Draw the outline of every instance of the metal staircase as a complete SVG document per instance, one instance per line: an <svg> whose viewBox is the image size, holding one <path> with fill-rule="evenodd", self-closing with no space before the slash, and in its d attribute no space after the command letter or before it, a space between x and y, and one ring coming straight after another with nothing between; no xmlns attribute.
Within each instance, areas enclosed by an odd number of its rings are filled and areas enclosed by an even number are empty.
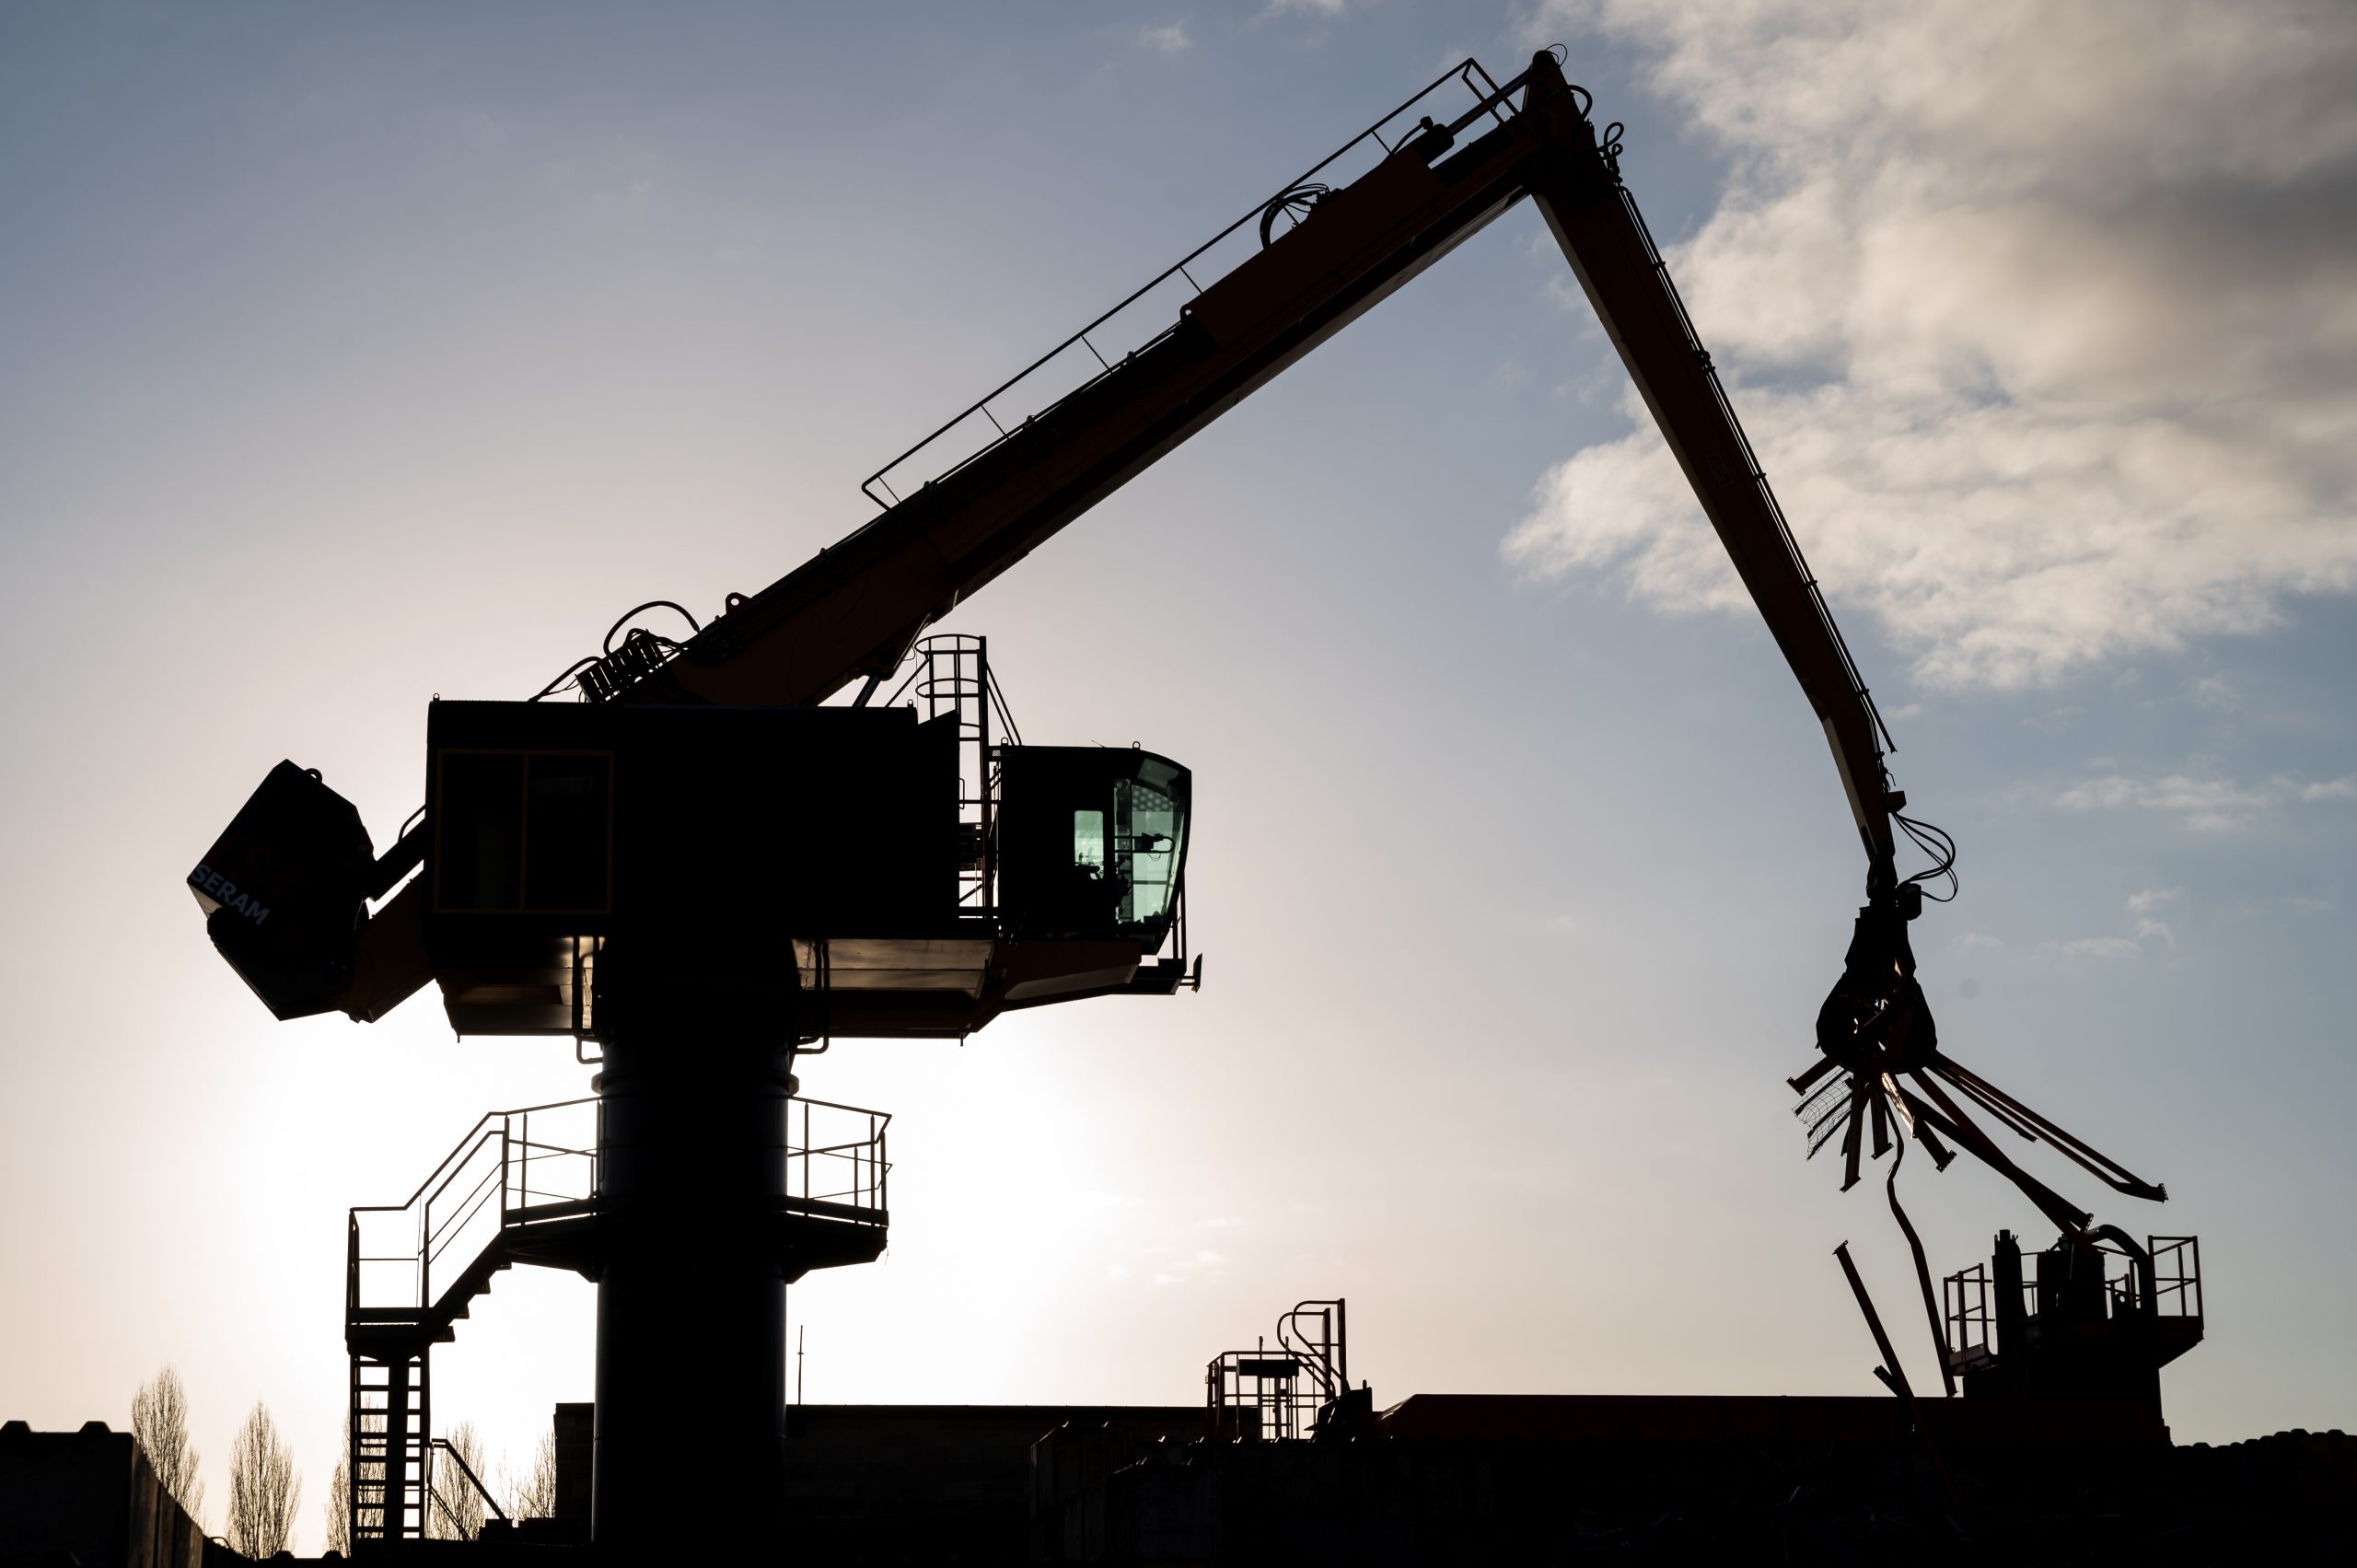
<svg viewBox="0 0 2357 1568"><path fill-rule="evenodd" d="M571 1270L595 1281L599 1273L601 1101L594 1098L485 1114L403 1204L354 1206L348 1222L345 1335L352 1365L348 1391L351 1537L354 1544L424 1537L432 1516L435 1448L431 1415L430 1346L456 1339L456 1327L500 1273L517 1263ZM888 1114L795 1097L789 1101L782 1182L769 1218L781 1266L790 1281L813 1269L872 1261L887 1242Z"/></svg>
<svg viewBox="0 0 2357 1568"><path fill-rule="evenodd" d="M987 916L993 912L996 842L993 809L998 796L998 745L1022 745L1021 738L989 661L986 636L945 633L918 640L909 675L884 703L887 707L912 695L927 720L953 714L958 727L959 872L958 912L962 916Z"/></svg>

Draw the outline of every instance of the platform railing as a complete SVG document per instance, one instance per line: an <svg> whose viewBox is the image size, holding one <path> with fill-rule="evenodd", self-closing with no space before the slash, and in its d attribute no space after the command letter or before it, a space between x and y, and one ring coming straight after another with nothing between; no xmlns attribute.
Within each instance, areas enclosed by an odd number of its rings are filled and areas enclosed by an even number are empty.
<svg viewBox="0 0 2357 1568"><path fill-rule="evenodd" d="M2133 1317L2203 1320L2202 1289L2198 1237L2147 1237L2145 1247L2150 1264L2150 1300L2132 1254L2107 1239L2095 1248L2103 1261L2107 1315L2116 1321ZM1999 1291L1987 1264L1976 1264L1947 1276L1943 1283L1943 1307L1949 1365L1961 1369L1991 1359L1997 1351L1996 1318ZM2039 1316L2038 1288L2034 1270L2026 1270L2021 1284L2021 1310L2025 1322Z"/></svg>
<svg viewBox="0 0 2357 1568"><path fill-rule="evenodd" d="M1114 373L1118 366L1177 331L1186 304L1263 247L1260 220L1288 197L1317 183L1339 188L1357 179L1414 138L1428 117L1455 131L1485 117L1505 124L1517 112L1510 96L1525 79L1519 75L1502 87L1470 58L1450 68L1174 263L872 474L860 487L869 499L888 510L923 484L945 480L1064 400ZM1452 84L1470 94L1470 108L1451 90Z"/></svg>
<svg viewBox="0 0 2357 1568"><path fill-rule="evenodd" d="M1992 1359L1996 1349L1996 1338L1993 1287L1988 1265L1977 1263L1946 1277L1943 1283L1943 1299L1945 1330L1944 1346L1949 1367L1958 1369Z"/></svg>
<svg viewBox="0 0 2357 1568"><path fill-rule="evenodd" d="M1300 1301L1279 1318L1274 1348L1262 1337L1253 1350L1224 1352L1206 1365L1206 1435L1214 1442L1291 1441L1308 1439L1316 1432L1320 1411L1349 1389L1345 1305L1340 1298Z"/></svg>
<svg viewBox="0 0 2357 1568"><path fill-rule="evenodd" d="M349 1213L347 1246L347 1320L428 1311L470 1270L477 1268L504 1234L595 1212L599 1192L598 1127L601 1102L594 1097L486 1114L477 1121L403 1204L354 1206ZM834 1217L885 1222L888 1207L887 1113L795 1097L788 1102L782 1177L784 1196Z"/></svg>
<svg viewBox="0 0 2357 1568"><path fill-rule="evenodd" d="M957 874L959 915L988 920L994 912L996 837L993 819L997 802L999 743L1020 746L1021 738L989 661L987 637L971 633L944 633L920 638L905 665L908 674L883 704L890 707L908 698L929 719L954 717L958 735L958 806L960 843Z"/></svg>
<svg viewBox="0 0 2357 1568"><path fill-rule="evenodd" d="M2147 1249L2152 1270L2153 1297L2148 1309L2154 1317L2201 1319L2203 1316L2198 1237L2147 1237ZM2113 1298L2115 1313L2140 1305L2139 1286L2133 1270L2107 1281Z"/></svg>
<svg viewBox="0 0 2357 1568"><path fill-rule="evenodd" d="M887 1138L890 1114L797 1097L789 1103L785 1196L809 1206L824 1205L844 1215L884 1223L888 1214L888 1156Z"/></svg>
<svg viewBox="0 0 2357 1568"><path fill-rule="evenodd" d="M2155 1281L2156 1306L2162 1317L2181 1317L2204 1319L2199 1240L2196 1237L2149 1237Z"/></svg>

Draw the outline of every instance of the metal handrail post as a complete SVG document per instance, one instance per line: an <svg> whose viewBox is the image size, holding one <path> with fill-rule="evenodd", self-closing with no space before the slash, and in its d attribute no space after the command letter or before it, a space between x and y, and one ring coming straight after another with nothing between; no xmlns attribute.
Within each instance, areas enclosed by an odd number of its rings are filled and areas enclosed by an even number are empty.
<svg viewBox="0 0 2357 1568"><path fill-rule="evenodd" d="M509 1517L494 1495L467 1462L463 1454L447 1438L433 1438L428 1445L430 1450L448 1457L493 1515L504 1524L510 1523ZM454 1513L437 1493L435 1500L442 1504L445 1513L456 1522Z"/></svg>

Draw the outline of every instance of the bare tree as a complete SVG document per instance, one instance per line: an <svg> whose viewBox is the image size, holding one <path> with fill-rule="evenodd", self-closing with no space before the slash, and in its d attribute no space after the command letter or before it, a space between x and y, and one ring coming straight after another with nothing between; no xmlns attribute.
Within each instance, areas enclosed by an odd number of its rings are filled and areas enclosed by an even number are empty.
<svg viewBox="0 0 2357 1568"><path fill-rule="evenodd" d="M175 1370L168 1364L152 1381L140 1387L134 1393L131 1414L132 1433L147 1458L160 1485L201 1527L204 1488L198 1475L199 1454L188 1443L186 1390Z"/></svg>
<svg viewBox="0 0 2357 1568"><path fill-rule="evenodd" d="M338 1452L326 1504L327 1516L326 1549L348 1557L352 1554L351 1527L351 1477L349 1466L351 1445L351 1423L348 1413L343 1423L343 1438Z"/></svg>
<svg viewBox="0 0 2357 1568"><path fill-rule="evenodd" d="M472 1540L480 1535L485 1517L482 1494L458 1465L437 1460L434 1467L426 1533L429 1538ZM471 1422L460 1422L450 1429L447 1439L450 1447L477 1479L485 1474L481 1437Z"/></svg>
<svg viewBox="0 0 2357 1568"><path fill-rule="evenodd" d="M234 1438L230 1468L230 1495L226 1530L230 1546L249 1558L268 1558L289 1545L301 1493L301 1482L290 1452L280 1438L265 1405L258 1400Z"/></svg>
<svg viewBox="0 0 2357 1568"><path fill-rule="evenodd" d="M553 1430L540 1434L530 1467L519 1475L502 1464L504 1504L511 1518L552 1517L555 1515L557 1488L556 1443Z"/></svg>

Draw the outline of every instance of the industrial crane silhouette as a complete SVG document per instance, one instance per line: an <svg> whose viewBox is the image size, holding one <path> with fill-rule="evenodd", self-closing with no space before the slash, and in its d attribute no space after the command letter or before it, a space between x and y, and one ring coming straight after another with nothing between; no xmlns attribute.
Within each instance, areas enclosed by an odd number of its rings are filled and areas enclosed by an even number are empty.
<svg viewBox="0 0 2357 1568"><path fill-rule="evenodd" d="M732 1539L777 1516L785 1283L826 1249L829 1215L790 1206L794 1054L836 1036L963 1037L1009 1010L1199 983L1183 916L1191 774L1154 752L1023 746L1004 721L980 640L929 637L940 619L1105 498L1526 198L1552 232L1823 728L1866 860L1864 903L1841 974L1817 1022L1821 1059L1793 1086L1813 1096L1818 1141L1842 1137L1846 1187L1898 1125L1946 1163L1950 1143L1989 1161L2073 1237L2090 1218L2009 1160L1959 1103L2058 1147L2124 1193L2164 1196L1945 1055L1915 976L1907 927L1953 870L1953 844L1905 811L1887 762L1888 734L1619 170L1620 127L1593 121L1590 99L1546 52L1502 85L1471 61L1453 69L872 477L863 488L882 512L783 578L703 621L668 600L643 605L528 703L437 702L429 709L423 814L379 856L352 807L315 773L281 762L190 877L216 947L276 1016L378 1018L431 981L459 1032L571 1035L603 1051L598 1114L588 1193L542 1224L541 1256L598 1282L596 1536L619 1545L677 1538L671 1499L693 1492L714 1539ZM400 1493L412 1438L406 1414L374 1456ZM355 1360L409 1353L377 1323L352 1342ZM911 664L924 718L878 691ZM1927 849L1932 865L1901 877L1900 837ZM679 617L679 636L636 623L650 610Z"/></svg>

